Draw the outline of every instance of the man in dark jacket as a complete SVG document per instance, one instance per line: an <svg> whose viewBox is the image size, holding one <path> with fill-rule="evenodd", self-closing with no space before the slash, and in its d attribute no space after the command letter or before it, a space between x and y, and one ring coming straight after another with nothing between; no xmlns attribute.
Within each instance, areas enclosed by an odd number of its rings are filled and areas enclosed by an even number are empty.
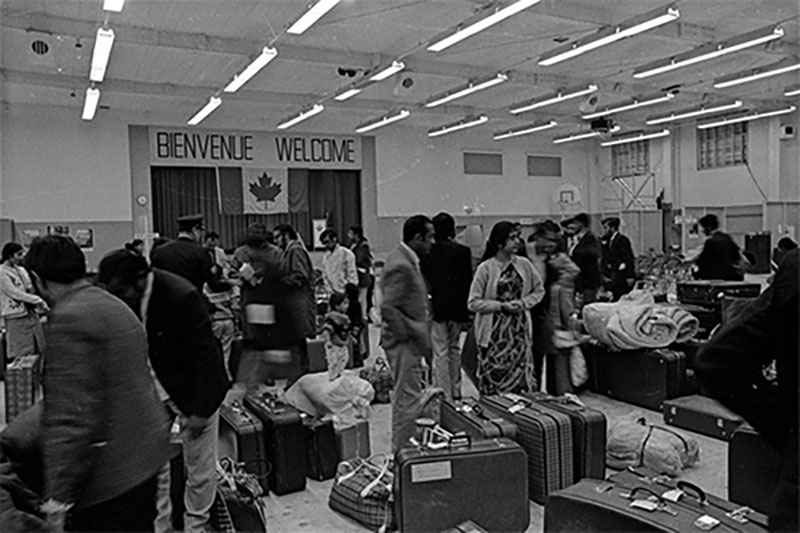
<svg viewBox="0 0 800 533"><path fill-rule="evenodd" d="M229 386L219 345L213 334L209 315L201 294L186 280L172 273L157 269L150 271L144 258L131 254L125 250L116 250L105 256L99 266L98 283L127 303L140 317L145 325L149 343L149 356L162 396L169 410L180 419L183 435L183 454L187 472L185 495L186 508L184 522L186 531L201 531L207 527L216 490L216 444L218 433L218 411ZM168 491L169 483L163 479L160 483L159 506L159 524L167 522L170 515Z"/></svg>
<svg viewBox="0 0 800 533"><path fill-rule="evenodd" d="M724 325L698 354L695 369L705 394L717 398L731 409L744 417L782 456L781 470L769 522L772 531L798 531L798 373L799 344L798 339L800 328L798 289L800 274L798 263L800 251L794 250L786 254L771 286L733 320ZM775 361L777 374L777 386L767 381L762 370L773 357Z"/></svg>
<svg viewBox="0 0 800 533"><path fill-rule="evenodd" d="M471 250L467 247L455 242L455 220L449 213L440 213L433 218L435 241L429 254L421 258L422 271L429 286L433 311L433 319L431 327L432 365L434 385L443 389L448 399L461 399L461 357L459 345L459 338L463 324L470 322L467 304L472 277Z"/></svg>
<svg viewBox="0 0 800 533"><path fill-rule="evenodd" d="M153 267L171 272L185 278L202 294L204 283L214 281L213 263L207 251L201 244L204 232L203 217L199 213L178 218L179 233L177 238L154 249L151 254L151 262Z"/></svg>
<svg viewBox="0 0 800 533"><path fill-rule="evenodd" d="M619 300L621 296L631 291L635 278L635 258L629 238L620 233L620 219L616 217L605 218L602 223L605 231L603 253L603 265L604 275L608 279L609 287L613 295L614 302Z"/></svg>
<svg viewBox="0 0 800 533"><path fill-rule="evenodd" d="M707 238L702 251L695 261L697 269L695 277L702 280L714 280L743 281L744 275L741 266L742 257L740 248L729 235L719 230L719 221L716 215L708 214L701 218L698 222Z"/></svg>
<svg viewBox="0 0 800 533"><path fill-rule="evenodd" d="M590 221L588 215L584 213L580 213L570 220L568 224L572 235L569 252L571 258L581 271L575 281L576 294L582 295L582 303L587 304L595 301L601 279L600 274L600 264L602 253L601 242L590 229Z"/></svg>

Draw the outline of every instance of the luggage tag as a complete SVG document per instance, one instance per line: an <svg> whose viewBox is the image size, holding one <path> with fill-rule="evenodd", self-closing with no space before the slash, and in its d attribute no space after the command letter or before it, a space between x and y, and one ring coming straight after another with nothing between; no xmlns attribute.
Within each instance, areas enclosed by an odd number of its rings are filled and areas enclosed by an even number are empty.
<svg viewBox="0 0 800 533"><path fill-rule="evenodd" d="M634 508L641 509L649 512L653 512L658 510L659 504L649 499L637 499L632 501L629 505L629 507Z"/></svg>
<svg viewBox="0 0 800 533"><path fill-rule="evenodd" d="M694 526L702 530L707 531L712 529L721 523L720 521L708 515L703 515L694 521Z"/></svg>

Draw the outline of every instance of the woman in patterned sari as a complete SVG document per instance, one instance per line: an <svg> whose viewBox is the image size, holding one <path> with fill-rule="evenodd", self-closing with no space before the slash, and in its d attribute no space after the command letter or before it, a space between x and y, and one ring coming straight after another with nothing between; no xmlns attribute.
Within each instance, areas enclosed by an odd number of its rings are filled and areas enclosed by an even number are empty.
<svg viewBox="0 0 800 533"><path fill-rule="evenodd" d="M472 282L468 304L470 311L475 312L475 333L479 351L477 374L479 392L484 395L511 392L528 392L538 389L533 368L531 308L544 298L544 288L542 279L530 261L516 254L519 243L519 230L509 221L500 221L492 228L487 244L485 253Z"/></svg>

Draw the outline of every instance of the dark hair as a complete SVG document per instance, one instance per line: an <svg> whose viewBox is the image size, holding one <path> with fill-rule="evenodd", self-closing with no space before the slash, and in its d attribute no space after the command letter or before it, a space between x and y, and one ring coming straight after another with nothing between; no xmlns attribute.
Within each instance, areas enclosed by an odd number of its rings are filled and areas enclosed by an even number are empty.
<svg viewBox="0 0 800 533"><path fill-rule="evenodd" d="M80 280L86 276L86 260L84 254L80 248L71 238L60 235L50 235L43 237L39 237L34 240L26 256L25 264L28 269L34 272L43 280L57 283L68 284Z"/></svg>
<svg viewBox="0 0 800 533"><path fill-rule="evenodd" d="M335 239L338 243L338 235L336 231L331 229L325 229L320 235L320 242L322 242L329 239Z"/></svg>
<svg viewBox="0 0 800 533"><path fill-rule="evenodd" d="M353 235L357 237L359 241L363 241L366 240L364 235L363 228L363 227L358 225L354 225L349 228L349 229L353 234Z"/></svg>
<svg viewBox="0 0 800 533"><path fill-rule="evenodd" d="M131 241L131 243L132 246L137 246L142 245L144 244L144 240L139 238L137 238Z"/></svg>
<svg viewBox="0 0 800 533"><path fill-rule="evenodd" d="M617 217L608 217L602 220L602 224L608 226L614 230L619 230L620 226L620 219Z"/></svg>
<svg viewBox="0 0 800 533"><path fill-rule="evenodd" d="M12 242L8 242L3 246L2 253L2 262L6 262L11 258L23 248L19 243Z"/></svg>
<svg viewBox="0 0 800 533"><path fill-rule="evenodd" d="M329 307L332 311L337 306L344 302L349 301L346 295L342 293L334 293L330 295L329 302Z"/></svg>
<svg viewBox="0 0 800 533"><path fill-rule="evenodd" d="M507 242L511 234L516 228L515 224L509 221L500 221L493 226L486 244L486 248L482 258L482 261L495 257L497 253Z"/></svg>
<svg viewBox="0 0 800 533"><path fill-rule="evenodd" d="M425 215L420 214L409 217L404 223L403 228L403 242L408 243L412 241L417 235L421 235L425 236L427 233L427 225L432 223L431 219Z"/></svg>
<svg viewBox="0 0 800 533"><path fill-rule="evenodd" d="M719 228L719 220L717 216L713 214L708 214L699 219L698 223L702 228L711 230L715 230Z"/></svg>
<svg viewBox="0 0 800 533"><path fill-rule="evenodd" d="M205 240L218 239L220 238L220 236L217 232L213 231L210 231L205 234Z"/></svg>
<svg viewBox="0 0 800 533"><path fill-rule="evenodd" d="M125 249L118 249L110 252L103 257L98 267L97 284L107 287L113 283L120 283L128 285L132 285L139 279L147 274L150 269L146 259L140 255L132 253Z"/></svg>
<svg viewBox="0 0 800 533"><path fill-rule="evenodd" d="M180 220L178 222L178 232L190 232L194 230L194 229L198 227L202 228L204 224L202 219L198 220L195 219L186 221Z"/></svg>
<svg viewBox="0 0 800 533"><path fill-rule="evenodd" d="M574 216L572 220L572 221L580 223L583 227L588 228L590 225L590 219L587 213L580 213Z"/></svg>
<svg viewBox="0 0 800 533"><path fill-rule="evenodd" d="M441 212L433 218L434 233L437 240L447 240L455 237L455 220L449 213Z"/></svg>
<svg viewBox="0 0 800 533"><path fill-rule="evenodd" d="M560 223L560 227L562 228L566 228L576 219L572 218L567 218L569 219L564 220Z"/></svg>
<svg viewBox="0 0 800 533"><path fill-rule="evenodd" d="M153 241L151 247L151 253L157 249L159 247L171 242L170 239L163 237L156 237Z"/></svg>
<svg viewBox="0 0 800 533"><path fill-rule="evenodd" d="M542 222L539 226L545 231L552 232L558 234L561 232L561 226L554 221L550 219L546 219L546 220Z"/></svg>
<svg viewBox="0 0 800 533"><path fill-rule="evenodd" d="M267 240L268 231L266 225L262 223L253 223L248 226L245 233L244 244L252 246L262 246Z"/></svg>
<svg viewBox="0 0 800 533"><path fill-rule="evenodd" d="M777 243L777 248L784 250L792 250L798 248L798 244L789 237L782 237ZM5 255L5 249L4 251L4 257Z"/></svg>
<svg viewBox="0 0 800 533"><path fill-rule="evenodd" d="M274 232L275 231L282 235L286 235L290 240L295 240L299 237L293 227L289 224L280 224L274 228Z"/></svg>

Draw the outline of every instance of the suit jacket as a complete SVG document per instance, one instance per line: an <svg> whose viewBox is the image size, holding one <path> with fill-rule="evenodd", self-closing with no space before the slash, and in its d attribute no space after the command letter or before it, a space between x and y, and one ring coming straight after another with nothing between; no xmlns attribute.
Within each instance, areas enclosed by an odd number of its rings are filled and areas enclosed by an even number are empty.
<svg viewBox="0 0 800 533"><path fill-rule="evenodd" d="M421 261L422 271L428 283L431 295L433 311L433 320L439 322L451 321L460 322L468 322L469 318L467 303L472 277L472 263L471 250L467 247L451 240L437 241L433 246L430 253Z"/></svg>
<svg viewBox="0 0 800 533"><path fill-rule="evenodd" d="M94 505L116 497L154 476L170 457L168 417L156 394L153 380L147 364L147 341L140 320L121 300L87 282L79 282L71 291L53 305L46 329L47 345L44 356L44 399L41 427L41 438L44 468L45 500L50 498L82 508Z"/></svg>
<svg viewBox="0 0 800 533"><path fill-rule="evenodd" d="M292 340L299 341L307 337L313 337L316 332L316 323L317 307L312 283L313 277L313 266L309 255L304 246L298 241L291 241L283 253L281 261L282 276L281 280L284 286L284 290L281 307L286 318L285 326L289 329L287 336Z"/></svg>
<svg viewBox="0 0 800 533"><path fill-rule="evenodd" d="M741 253L739 247L728 234L717 231L707 239L700 254L696 260L697 271L695 275L696 279L713 280L743 281L744 275L736 268L741 259Z"/></svg>
<svg viewBox="0 0 800 533"><path fill-rule="evenodd" d="M606 276L611 279L629 279L635 277L635 258L629 238L621 233L616 233L610 238L608 243L604 250L603 257L603 263ZM620 268L624 263L624 268Z"/></svg>
<svg viewBox="0 0 800 533"><path fill-rule="evenodd" d="M185 237L180 237L175 240L158 247L152 252L151 261L153 267L171 272L185 278L202 294L204 283L213 281L212 262L207 250L197 243Z"/></svg>
<svg viewBox="0 0 800 533"><path fill-rule="evenodd" d="M210 416L218 409L229 387L222 356L217 340L212 331L208 310L200 293L184 279L167 271L153 269L154 280L147 312L146 327L148 336L150 360L156 375L173 402L184 415Z"/></svg>
<svg viewBox="0 0 800 533"><path fill-rule="evenodd" d="M571 258L576 265L582 270L575 281L575 289L579 292L586 289L597 289L600 284L600 264L602 253L602 249L600 241L591 231L587 231L572 251Z"/></svg>
<svg viewBox="0 0 800 533"><path fill-rule="evenodd" d="M427 305L427 290L425 282L412 251L402 243L390 253L386 259L381 280L382 301L381 305L382 331L381 343L384 348L389 349L399 344L404 343L412 345L420 355L428 356L430 349L430 341Z"/></svg>

